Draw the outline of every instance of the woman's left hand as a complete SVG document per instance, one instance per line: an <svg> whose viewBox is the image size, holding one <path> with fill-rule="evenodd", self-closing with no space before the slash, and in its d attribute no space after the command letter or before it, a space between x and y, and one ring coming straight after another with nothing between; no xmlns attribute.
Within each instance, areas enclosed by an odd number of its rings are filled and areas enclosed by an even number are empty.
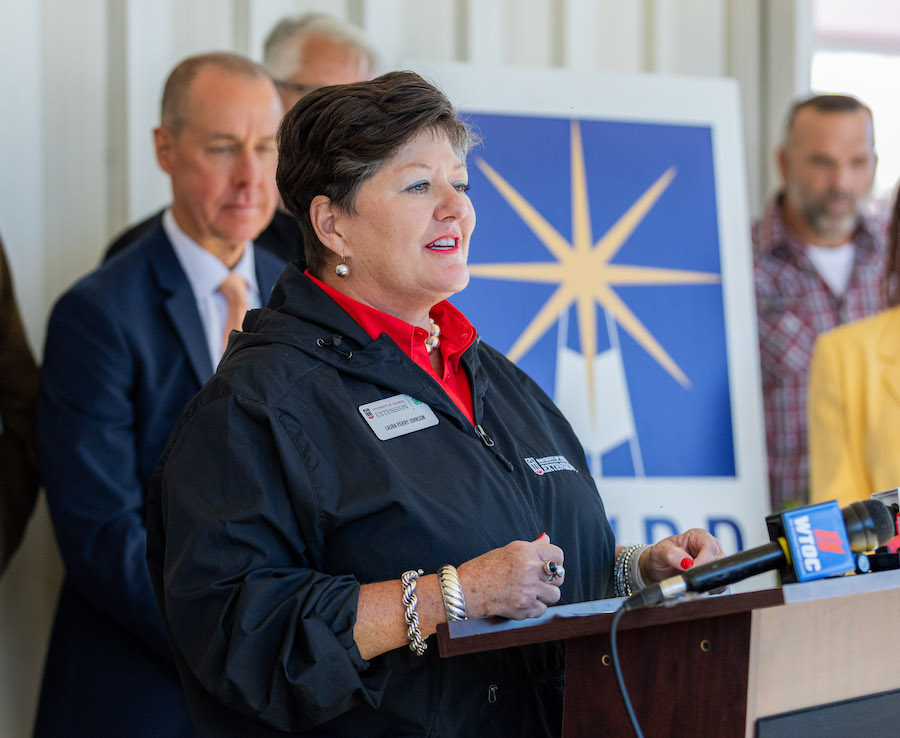
<svg viewBox="0 0 900 738"><path fill-rule="evenodd" d="M643 552L639 563L643 581L648 585L678 574L696 565L701 565L723 557L723 552L719 541L704 529L694 528L680 534L665 538Z"/></svg>

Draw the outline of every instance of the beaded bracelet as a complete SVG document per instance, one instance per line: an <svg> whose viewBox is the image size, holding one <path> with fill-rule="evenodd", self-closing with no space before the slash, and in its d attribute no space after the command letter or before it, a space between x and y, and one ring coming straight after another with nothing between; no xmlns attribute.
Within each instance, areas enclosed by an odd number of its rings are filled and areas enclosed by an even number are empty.
<svg viewBox="0 0 900 738"><path fill-rule="evenodd" d="M448 564L441 567L438 571L438 575L443 599L448 621L459 621L467 619L466 604L457 570L454 566Z"/></svg>
<svg viewBox="0 0 900 738"><path fill-rule="evenodd" d="M633 592L641 591L646 585L643 579L640 568L640 559L644 549L650 546L643 545L634 552L630 558L629 577L629 583Z"/></svg>
<svg viewBox="0 0 900 738"><path fill-rule="evenodd" d="M401 583L403 587L403 601L405 608L404 617L408 627L407 636L410 641L409 648L415 653L420 656L424 655L427 645L420 632L416 608L418 600L415 591L417 578L424 573L423 570L411 570L404 573L401 578Z"/></svg>
<svg viewBox="0 0 900 738"><path fill-rule="evenodd" d="M625 548L617 557L614 566L614 580L615 596L620 597L628 597L644 588L644 583L640 575L639 562L641 554L648 546L641 544L636 544Z"/></svg>

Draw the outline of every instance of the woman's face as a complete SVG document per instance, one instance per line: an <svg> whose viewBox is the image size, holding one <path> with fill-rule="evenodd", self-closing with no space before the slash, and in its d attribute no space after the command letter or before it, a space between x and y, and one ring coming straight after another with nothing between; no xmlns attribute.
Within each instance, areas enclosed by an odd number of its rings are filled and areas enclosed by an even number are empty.
<svg viewBox="0 0 900 738"><path fill-rule="evenodd" d="M336 286L350 296L413 324L419 324L433 305L464 288L468 282L467 256L470 237L475 224L474 210L467 194L468 178L466 166L459 159L447 139L441 134L425 130L405 145L371 177L363 183L357 195L355 214L335 213L335 225L351 274Z"/></svg>

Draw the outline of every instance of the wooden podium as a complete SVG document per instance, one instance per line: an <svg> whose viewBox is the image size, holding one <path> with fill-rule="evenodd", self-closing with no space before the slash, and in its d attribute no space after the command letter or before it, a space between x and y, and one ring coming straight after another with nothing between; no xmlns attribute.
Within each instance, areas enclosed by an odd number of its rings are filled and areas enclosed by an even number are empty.
<svg viewBox="0 0 900 738"><path fill-rule="evenodd" d="M624 615L619 623L618 652L628 692L645 736L738 736L759 736L900 735L900 640L895 632L900 626L900 570L830 579L741 594L706 597ZM443 657L557 640L566 641L566 682L562 736L633 736L610 659L609 632L613 614L622 600L606 600L550 608L542 618L522 622L492 618L438 625L438 646ZM845 733L841 725L852 725L852 733Z"/></svg>

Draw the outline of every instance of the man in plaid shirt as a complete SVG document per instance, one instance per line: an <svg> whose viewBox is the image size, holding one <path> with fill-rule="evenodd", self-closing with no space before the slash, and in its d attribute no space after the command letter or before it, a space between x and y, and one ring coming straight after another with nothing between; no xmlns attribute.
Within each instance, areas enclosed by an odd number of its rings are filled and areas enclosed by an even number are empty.
<svg viewBox="0 0 900 738"><path fill-rule="evenodd" d="M885 231L883 223L861 212L872 185L876 165L871 110L856 99L845 95L820 95L796 103L789 113L784 143L777 153L783 188L771 201L752 232L771 502L774 511L808 502L808 464L806 414L808 370L816 334L835 326L873 314L886 306L882 281L885 255Z"/></svg>

